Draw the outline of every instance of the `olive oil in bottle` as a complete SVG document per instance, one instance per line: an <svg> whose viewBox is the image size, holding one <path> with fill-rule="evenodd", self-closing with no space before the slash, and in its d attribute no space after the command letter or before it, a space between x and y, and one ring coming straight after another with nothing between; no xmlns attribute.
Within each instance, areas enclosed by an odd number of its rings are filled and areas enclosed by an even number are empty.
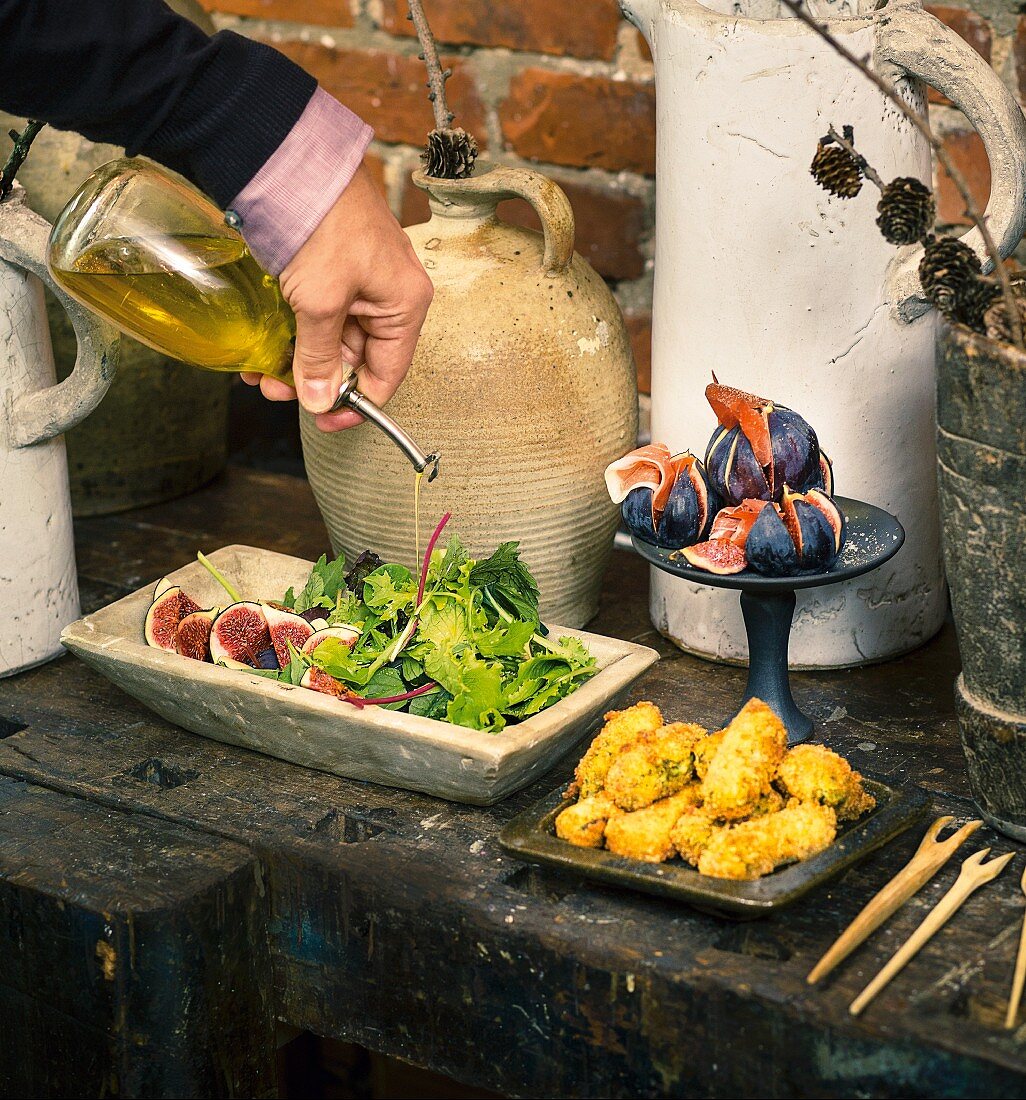
<svg viewBox="0 0 1026 1100"><path fill-rule="evenodd" d="M168 233L157 239L109 238L92 244L71 258L67 266L51 261L53 277L68 293L144 342L179 360L213 371L252 371L290 380L294 318L279 291L277 281L258 267L241 238Z"/></svg>

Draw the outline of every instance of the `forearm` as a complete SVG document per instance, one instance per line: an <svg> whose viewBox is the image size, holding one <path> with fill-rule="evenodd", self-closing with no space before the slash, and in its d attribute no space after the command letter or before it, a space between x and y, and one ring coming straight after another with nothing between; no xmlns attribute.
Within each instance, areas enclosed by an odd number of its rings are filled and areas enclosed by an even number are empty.
<svg viewBox="0 0 1026 1100"><path fill-rule="evenodd" d="M185 174L223 206L241 192L284 141L304 111L316 88L314 79L275 50L226 31L211 37L155 0L0 0L0 39L4 44L3 74L0 78L0 106L9 111L81 133L93 140L122 145L131 153L145 154Z"/></svg>

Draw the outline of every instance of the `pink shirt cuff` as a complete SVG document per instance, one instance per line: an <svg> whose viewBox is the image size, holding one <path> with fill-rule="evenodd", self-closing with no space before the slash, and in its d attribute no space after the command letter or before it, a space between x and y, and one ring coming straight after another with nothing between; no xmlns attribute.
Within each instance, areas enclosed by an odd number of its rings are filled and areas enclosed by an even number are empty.
<svg viewBox="0 0 1026 1100"><path fill-rule="evenodd" d="M255 260L269 273L277 277L316 228L351 181L374 134L371 127L318 86L301 117L277 149L230 205L241 223L239 227Z"/></svg>

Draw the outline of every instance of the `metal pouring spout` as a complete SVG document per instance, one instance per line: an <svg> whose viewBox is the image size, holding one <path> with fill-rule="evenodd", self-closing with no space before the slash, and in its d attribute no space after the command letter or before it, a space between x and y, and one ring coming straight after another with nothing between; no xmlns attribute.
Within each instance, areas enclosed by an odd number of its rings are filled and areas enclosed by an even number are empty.
<svg viewBox="0 0 1026 1100"><path fill-rule="evenodd" d="M435 453L427 454L421 450L408 434L374 403L357 389L357 377L353 375L343 383L337 399L328 412L333 413L345 408L351 409L359 414L382 430L409 459L417 473L427 472L427 482L433 481L438 473L439 455Z"/></svg>

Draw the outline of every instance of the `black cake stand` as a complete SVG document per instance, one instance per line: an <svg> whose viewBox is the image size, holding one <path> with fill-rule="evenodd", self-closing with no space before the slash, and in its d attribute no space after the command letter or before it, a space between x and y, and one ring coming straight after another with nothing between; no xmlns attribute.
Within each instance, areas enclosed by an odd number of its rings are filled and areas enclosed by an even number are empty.
<svg viewBox="0 0 1026 1100"><path fill-rule="evenodd" d="M671 556L675 553L634 536L632 541L638 553L651 564L672 575L699 584L739 591L749 648L749 675L742 704L755 696L767 703L784 722L791 745L809 739L814 722L797 707L791 692L788 673L788 648L797 590L834 584L868 573L893 557L904 543L905 531L897 519L880 507L839 496L834 500L846 519L846 538L840 554L829 570L786 577L765 577L749 569L733 575L716 575L693 567L684 559Z"/></svg>

